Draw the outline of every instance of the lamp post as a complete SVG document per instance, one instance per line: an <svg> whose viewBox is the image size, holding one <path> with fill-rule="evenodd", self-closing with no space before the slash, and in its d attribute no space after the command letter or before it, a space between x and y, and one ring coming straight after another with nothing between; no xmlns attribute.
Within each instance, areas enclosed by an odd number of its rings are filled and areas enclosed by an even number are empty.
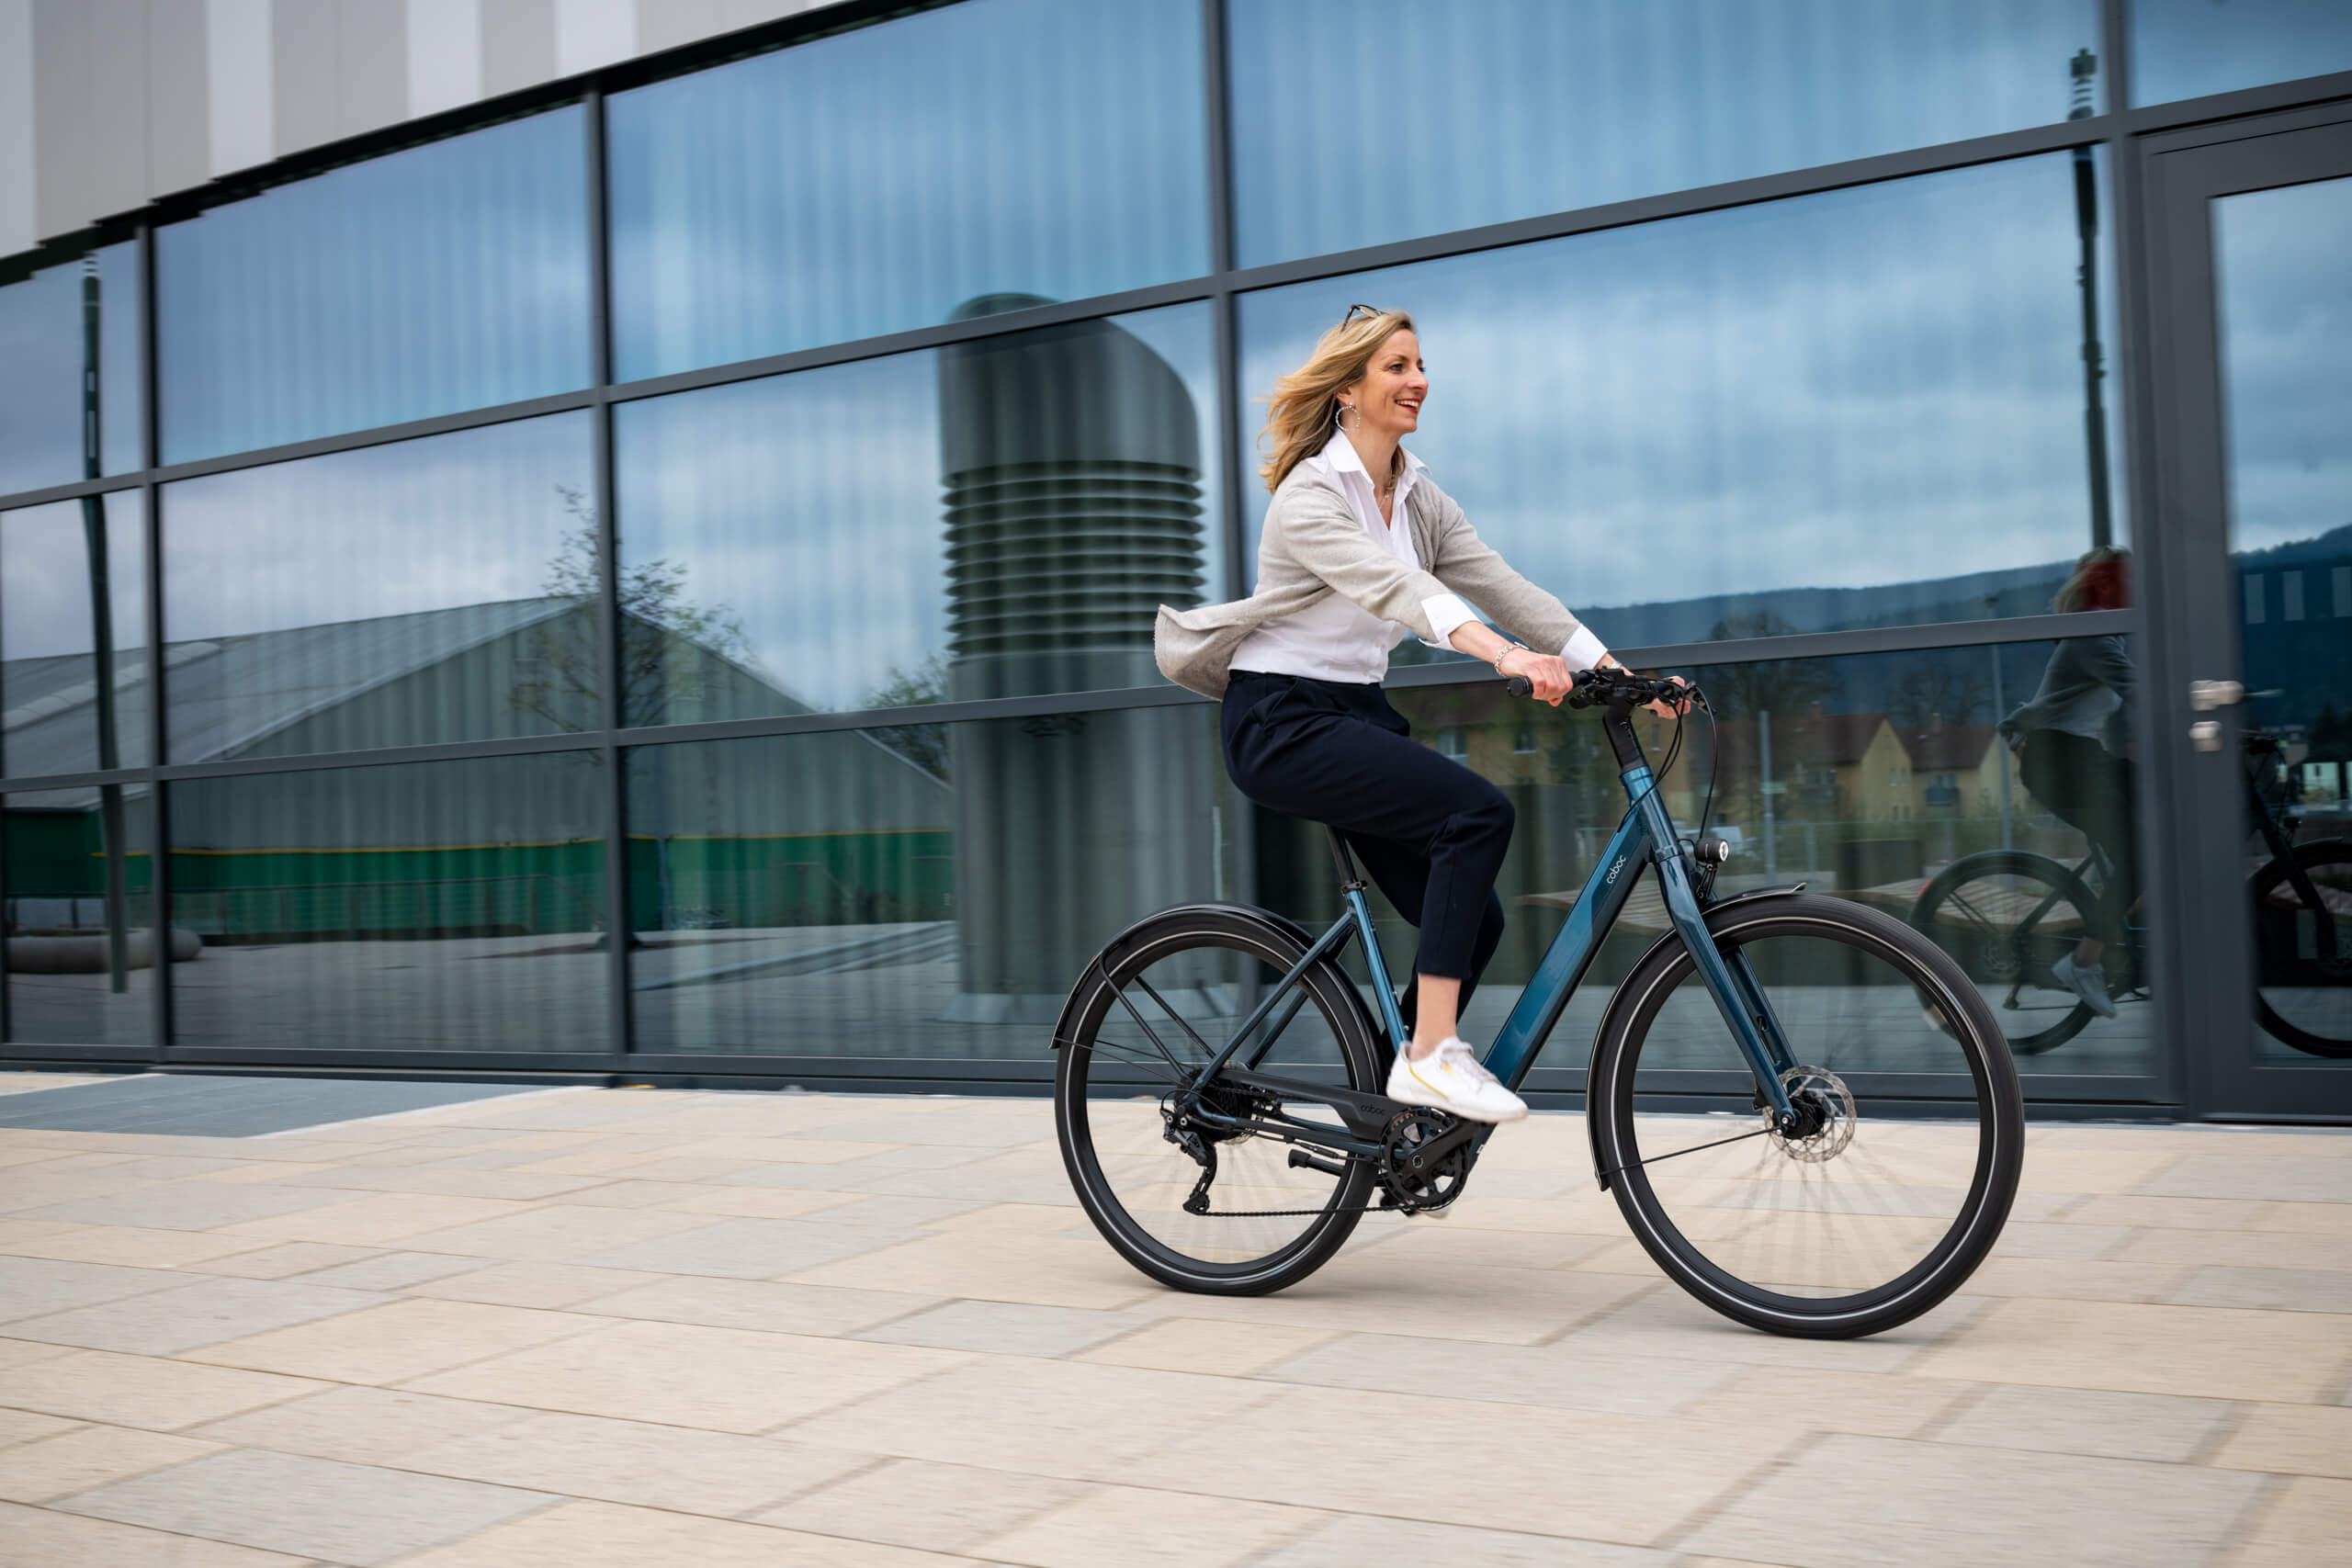
<svg viewBox="0 0 2352 1568"><path fill-rule="evenodd" d="M97 766L103 771L119 767L110 581L103 497L92 493L81 499L91 601ZM117 994L128 990L127 901L123 796L120 784L104 784L99 790L109 988ZM94 253L85 259L82 285L84 338L83 425L85 479L96 479L102 474L101 379L102 299L97 255Z"/></svg>
<svg viewBox="0 0 2352 1568"><path fill-rule="evenodd" d="M2105 375L2103 348L2099 333L2096 254L2098 222L2098 205L2094 152L2087 144L2072 149L2080 249L2078 277L2082 305L2082 360L2085 383L2086 453L2090 485L2092 547L2111 547L2113 534L2102 385ZM2080 50L2071 60L2072 100L2068 119L2084 119L2092 117L2097 58L2087 48Z"/></svg>

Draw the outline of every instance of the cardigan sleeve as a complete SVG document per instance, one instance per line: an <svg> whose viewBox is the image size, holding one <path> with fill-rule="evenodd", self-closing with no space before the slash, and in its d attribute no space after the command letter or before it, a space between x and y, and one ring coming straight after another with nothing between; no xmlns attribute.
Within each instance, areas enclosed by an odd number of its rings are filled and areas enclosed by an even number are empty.
<svg viewBox="0 0 2352 1568"><path fill-rule="evenodd" d="M1533 649L1557 651L1574 669L1589 668L1608 652L1605 645L1555 596L1519 573L1479 537L1458 504L1440 490L1432 495L1438 509L1438 550L1431 568L1437 579L1476 603L1504 630Z"/></svg>

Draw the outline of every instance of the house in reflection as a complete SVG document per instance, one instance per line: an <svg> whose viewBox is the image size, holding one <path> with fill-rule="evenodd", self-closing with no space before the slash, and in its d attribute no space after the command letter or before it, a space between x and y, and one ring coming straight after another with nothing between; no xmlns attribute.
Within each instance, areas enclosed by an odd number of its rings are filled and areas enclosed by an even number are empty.
<svg viewBox="0 0 2352 1568"><path fill-rule="evenodd" d="M472 759L459 788L447 764L350 769L326 792L315 773L250 774L232 792L194 783L173 788L175 922L213 942L298 941L341 937L514 935L602 926L604 787L587 752L552 767L546 753ZM185 763L424 746L486 735L557 736L595 727L599 660L593 608L569 598L535 598L169 644L165 652L172 761ZM872 735L847 731L788 737L758 748L666 747L632 773L632 788L695 803L695 818L725 824L725 836L632 837L632 929L659 930L675 921L790 924L946 916L953 807L945 779ZM39 809L13 797L6 815L11 927L95 926L104 874L95 789L44 793ZM812 711L761 672L643 618L623 617L623 682L660 688L699 719ZM0 665L9 766L19 774L69 772L95 720L89 656L77 654ZM124 716L144 715L150 682L141 650L116 659L117 700ZM131 813L130 884L135 897L149 886L143 807Z"/></svg>

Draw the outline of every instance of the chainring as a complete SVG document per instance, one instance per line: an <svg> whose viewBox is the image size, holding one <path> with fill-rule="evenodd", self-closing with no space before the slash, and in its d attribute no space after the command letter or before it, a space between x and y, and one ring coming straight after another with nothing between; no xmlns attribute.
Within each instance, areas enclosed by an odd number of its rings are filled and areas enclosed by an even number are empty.
<svg viewBox="0 0 2352 1568"><path fill-rule="evenodd" d="M1380 1165L1380 1183L1394 1206L1415 1213L1442 1210L1461 1195L1476 1156L1476 1142L1460 1142L1432 1161L1420 1155L1420 1148L1456 1127L1455 1119L1437 1111L1410 1107L1393 1117L1385 1131Z"/></svg>

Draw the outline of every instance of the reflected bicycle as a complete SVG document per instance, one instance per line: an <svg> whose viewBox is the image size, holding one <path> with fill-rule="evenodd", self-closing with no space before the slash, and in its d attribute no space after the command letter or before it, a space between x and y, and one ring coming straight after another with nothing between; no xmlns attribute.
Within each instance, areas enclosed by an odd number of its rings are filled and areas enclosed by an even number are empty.
<svg viewBox="0 0 2352 1568"><path fill-rule="evenodd" d="M1899 919L1855 903L1782 887L1715 897L1723 840L1676 830L1654 774L1629 722L1639 704L1702 695L1669 682L1605 671L1578 672L1570 705L1600 708L1629 802L1623 820L1487 1052L1485 1066L1519 1088L1645 870L1657 877L1672 926L1633 965L1606 1005L1586 1082L1593 1173L1657 1266L1709 1308L1756 1328L1803 1337L1853 1337L1894 1327L1937 1305L1963 1282L1998 1238L2018 1183L2023 1144L2020 1090L2007 1044L1982 994L1948 953ZM1385 1098L1385 1067L1408 1032L1375 937L1364 884L1340 833L1329 834L1345 910L1320 936L1273 912L1233 904L1195 904L1156 913L1118 934L1080 973L1057 1024L1056 1128L1080 1202L1109 1245L1141 1272L1181 1291L1264 1294L1303 1280L1334 1256L1367 1213L1435 1214L1459 1202L1494 1128ZM1360 987L1340 961L1359 942L1369 983Z"/></svg>
<svg viewBox="0 0 2352 1568"><path fill-rule="evenodd" d="M2038 852L2013 849L1984 852L1958 859L1927 884L1910 913L1911 924L1950 953L1973 980L2000 995L1996 1011L2014 1054L2038 1055L2071 1040L2097 1015L2051 968L2084 934L2114 869L2095 846L2074 866ZM2282 740L2273 733L2253 729L2242 737L2248 814L2270 855L2249 874L2246 888L2256 942L2256 1014L2271 1036L2312 1055L2352 1058L2352 841L2335 837L2293 841L2297 825L2283 797L2275 805L2259 785L2260 775L2286 761ZM2148 998L2144 926L2127 918L2123 939L2106 958L2117 1002Z"/></svg>

